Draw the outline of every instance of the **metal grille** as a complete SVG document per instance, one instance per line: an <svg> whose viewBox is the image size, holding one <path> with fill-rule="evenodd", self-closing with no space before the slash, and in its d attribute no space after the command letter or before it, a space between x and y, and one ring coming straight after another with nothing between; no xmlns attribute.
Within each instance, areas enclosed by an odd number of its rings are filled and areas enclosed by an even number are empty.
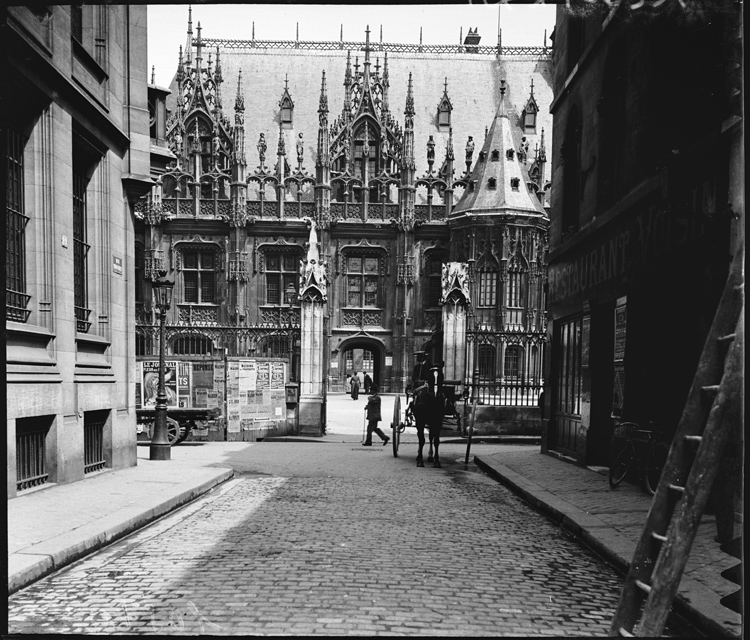
<svg viewBox="0 0 750 640"><path fill-rule="evenodd" d="M23 490L46 483L49 475L46 471L46 450L45 446L46 430L47 429L38 426L28 429L20 428L16 436L16 464L17 490Z"/></svg>
<svg viewBox="0 0 750 640"><path fill-rule="evenodd" d="M191 334L176 337L172 343L172 355L213 355L213 344L211 340L204 336Z"/></svg>
<svg viewBox="0 0 750 640"><path fill-rule="evenodd" d="M90 247L86 242L87 237L86 202L86 193L87 181L86 177L74 169L73 178L73 231L74 253L74 290L75 312L77 323L77 330L84 333L88 331L91 324L88 320L90 313L88 306L87 277L87 255Z"/></svg>
<svg viewBox="0 0 750 640"><path fill-rule="evenodd" d="M28 219L24 212L24 173L23 154L25 139L15 130L9 127L8 131L6 157L7 161L6 200L6 319L25 323L30 313L26 308L31 297L26 295L25 262L25 229Z"/></svg>
<svg viewBox="0 0 750 640"><path fill-rule="evenodd" d="M385 51L399 53L415 53L460 54L471 53L475 55L484 55L523 56L548 57L552 55L552 47L511 47L448 45L425 45L390 43L370 43L370 52ZM219 39L202 39L204 46L211 48L219 46L229 49L293 49L316 50L362 50L365 46L366 42L342 41L301 41L263 40Z"/></svg>
<svg viewBox="0 0 750 640"><path fill-rule="evenodd" d="M104 446L103 446L105 418L99 413L91 417L87 414L84 415L84 474L90 473L104 468L106 461L104 455Z"/></svg>

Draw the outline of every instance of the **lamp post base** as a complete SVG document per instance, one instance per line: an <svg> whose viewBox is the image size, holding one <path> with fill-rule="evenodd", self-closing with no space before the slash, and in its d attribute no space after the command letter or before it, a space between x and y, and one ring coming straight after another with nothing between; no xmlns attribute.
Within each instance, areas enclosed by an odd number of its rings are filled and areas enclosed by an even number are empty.
<svg viewBox="0 0 750 640"><path fill-rule="evenodd" d="M171 446L168 444L160 444L152 443L150 446L150 460L171 460Z"/></svg>

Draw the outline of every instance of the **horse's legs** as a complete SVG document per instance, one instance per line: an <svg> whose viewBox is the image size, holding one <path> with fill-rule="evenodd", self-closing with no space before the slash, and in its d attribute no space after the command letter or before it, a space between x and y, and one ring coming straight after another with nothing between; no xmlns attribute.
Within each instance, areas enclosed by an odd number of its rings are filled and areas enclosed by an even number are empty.
<svg viewBox="0 0 750 640"><path fill-rule="evenodd" d="M430 430L430 438L431 442L434 440L435 451L434 456L434 461L433 466L437 468L441 468L438 450L439 450L441 425L434 428Z"/></svg>
<svg viewBox="0 0 750 640"><path fill-rule="evenodd" d="M422 455L423 447L425 442L424 429L424 425L417 424L418 440L418 453L416 461L419 468L424 466Z"/></svg>
<svg viewBox="0 0 750 640"><path fill-rule="evenodd" d="M430 426L429 431L429 451L427 461L432 463L433 459L433 436L432 429Z"/></svg>

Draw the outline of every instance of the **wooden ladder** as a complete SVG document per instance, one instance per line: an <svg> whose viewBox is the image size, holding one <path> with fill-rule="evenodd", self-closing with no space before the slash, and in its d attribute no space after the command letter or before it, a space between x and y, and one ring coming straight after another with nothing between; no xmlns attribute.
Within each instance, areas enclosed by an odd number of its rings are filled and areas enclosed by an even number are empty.
<svg viewBox="0 0 750 640"><path fill-rule="evenodd" d="M663 630L709 496L731 427L729 421L724 425L723 417L731 402L741 402L743 390L744 300L744 244L733 261L724 291L707 338L687 400L639 542L636 548L610 630L610 636L659 636Z"/></svg>

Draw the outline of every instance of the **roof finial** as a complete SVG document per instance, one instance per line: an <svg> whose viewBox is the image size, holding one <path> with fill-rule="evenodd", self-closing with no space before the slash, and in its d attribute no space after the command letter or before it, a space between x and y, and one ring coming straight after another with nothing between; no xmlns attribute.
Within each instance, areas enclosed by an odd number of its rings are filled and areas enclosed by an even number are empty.
<svg viewBox="0 0 750 640"><path fill-rule="evenodd" d="M254 42L255 38L255 24L253 20L252 25L252 39Z"/></svg>
<svg viewBox="0 0 750 640"><path fill-rule="evenodd" d="M534 91L534 81L532 76L531 81L531 92L530 92L532 97L533 97Z"/></svg>
<svg viewBox="0 0 750 640"><path fill-rule="evenodd" d="M500 81L501 84L500 89L500 100L499 117L508 117L505 102L506 81L502 78Z"/></svg>
<svg viewBox="0 0 750 640"><path fill-rule="evenodd" d="M341 24L340 31L340 41L344 42L343 41L343 24Z"/></svg>
<svg viewBox="0 0 750 640"><path fill-rule="evenodd" d="M299 42L299 22L297 22L296 25L296 41Z"/></svg>
<svg viewBox="0 0 750 640"><path fill-rule="evenodd" d="M380 42L382 45L383 39L383 28L381 23L380 28Z"/></svg>
<svg viewBox="0 0 750 640"><path fill-rule="evenodd" d="M155 85L155 67L156 66L152 65L151 84L154 85Z"/></svg>
<svg viewBox="0 0 750 640"><path fill-rule="evenodd" d="M422 33L423 31L421 25L420 27L420 47L422 44Z"/></svg>

